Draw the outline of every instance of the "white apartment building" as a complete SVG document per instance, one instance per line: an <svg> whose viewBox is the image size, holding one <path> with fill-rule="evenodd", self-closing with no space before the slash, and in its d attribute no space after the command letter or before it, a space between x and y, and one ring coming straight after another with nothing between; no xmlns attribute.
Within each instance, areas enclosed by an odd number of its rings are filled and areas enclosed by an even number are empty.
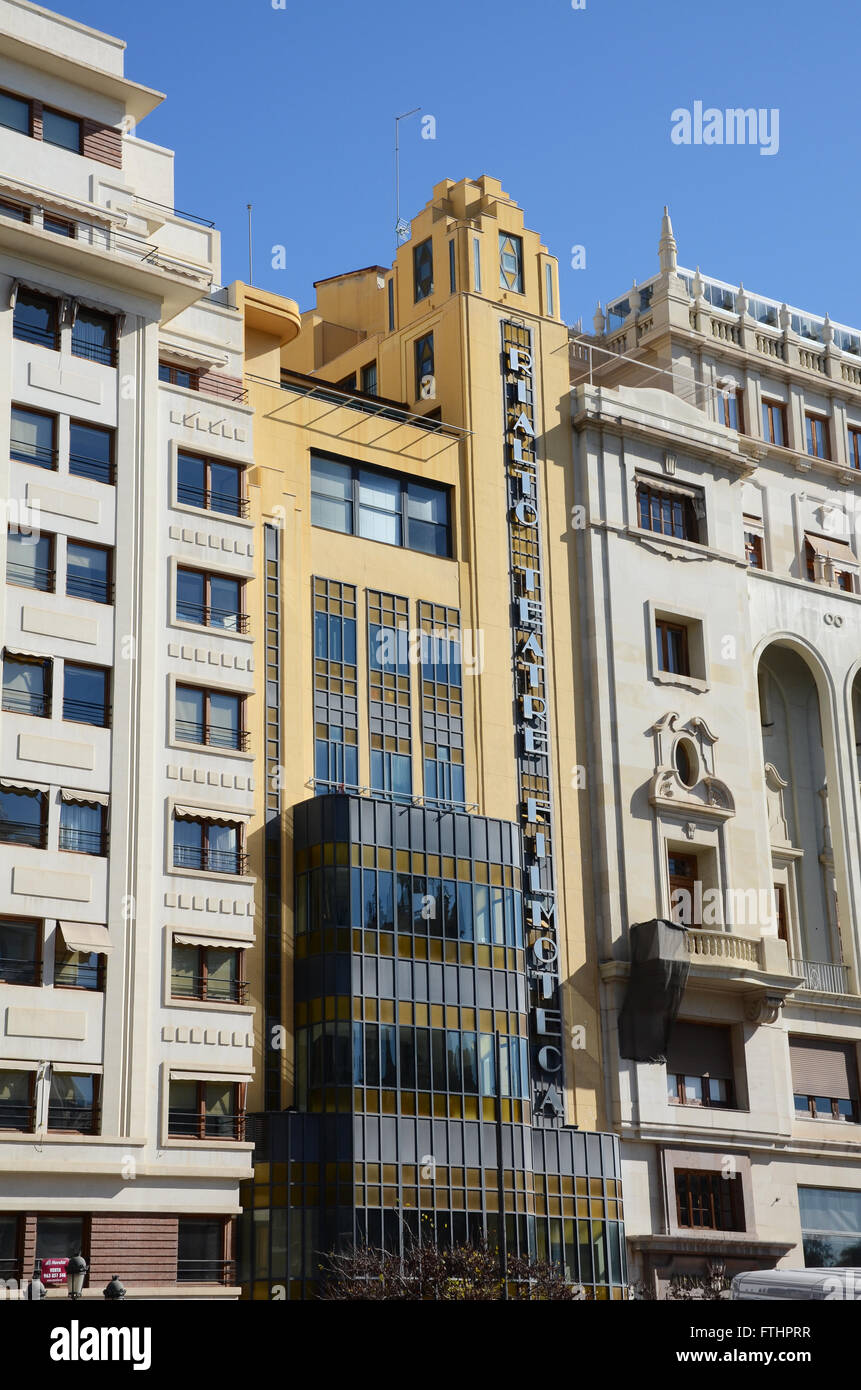
<svg viewBox="0 0 861 1390"><path fill-rule="evenodd" d="M6 513L0 545L5 582L0 633L4 677L0 721L0 1276L13 1289L41 1261L44 1282L63 1279L63 1259L80 1251L90 1266L86 1294L95 1297L115 1273L135 1297L237 1297L231 1237L240 1181L251 1173L251 1145L243 1135L244 1090L252 1074L253 1013L245 992L243 961L254 935L254 881L247 869L253 786L248 717L254 678L248 615L256 564L246 482L252 447L251 415L242 390L242 319L219 292L219 235L211 224L174 210L173 153L138 137L136 127L163 97L123 76L124 43L22 0L0 0L0 491Z"/></svg>
<svg viewBox="0 0 861 1390"><path fill-rule="evenodd" d="M574 334L574 522L593 853L592 890L600 950L608 1109L622 1142L631 1277L658 1282L707 1271L861 1261L861 1121L857 1052L861 1037L861 807L858 750L861 745L861 544L861 332L679 267L673 230L665 213L658 274L595 313L595 335ZM652 967L667 980L677 954L691 968L662 1062L620 1056L618 1018L631 978L630 927L656 919L681 922L654 935Z"/></svg>

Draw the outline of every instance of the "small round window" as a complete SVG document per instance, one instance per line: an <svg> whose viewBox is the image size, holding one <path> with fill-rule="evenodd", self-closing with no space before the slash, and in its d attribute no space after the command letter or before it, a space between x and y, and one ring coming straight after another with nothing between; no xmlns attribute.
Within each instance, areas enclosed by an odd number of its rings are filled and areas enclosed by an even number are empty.
<svg viewBox="0 0 861 1390"><path fill-rule="evenodd" d="M675 768L681 783L688 788L692 788L699 779L699 758L695 747L692 741L688 739L679 739L675 745L674 756Z"/></svg>

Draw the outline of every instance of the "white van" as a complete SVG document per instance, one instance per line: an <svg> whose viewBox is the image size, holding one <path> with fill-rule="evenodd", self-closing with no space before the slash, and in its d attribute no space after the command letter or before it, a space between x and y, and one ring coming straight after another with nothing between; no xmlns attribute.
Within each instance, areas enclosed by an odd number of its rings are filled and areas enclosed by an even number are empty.
<svg viewBox="0 0 861 1390"><path fill-rule="evenodd" d="M731 1281L731 1299L736 1300L838 1300L861 1301L861 1268L810 1268L806 1269L780 1269L747 1272L736 1275Z"/></svg>

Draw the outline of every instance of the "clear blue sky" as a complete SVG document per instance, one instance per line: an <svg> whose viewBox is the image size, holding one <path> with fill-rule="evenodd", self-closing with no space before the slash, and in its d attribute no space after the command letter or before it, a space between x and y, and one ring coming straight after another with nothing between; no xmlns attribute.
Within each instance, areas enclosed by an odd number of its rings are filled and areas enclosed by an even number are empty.
<svg viewBox="0 0 861 1390"><path fill-rule="evenodd" d="M147 5L118 6L115 0L56 0L63 13L127 39L126 75L167 92L169 100L140 126L141 137L176 148L176 205L213 218L223 232L223 281L247 276L246 202L255 203L255 282L310 304L313 280L372 263L390 264L394 243L393 116L418 104L437 119L436 140L422 140L420 118L402 124L402 210L407 217L424 204L439 179L496 175L561 263L562 314L589 327L596 299L615 297L655 271L662 204L671 208L682 263L846 323L861 326L861 279L856 273L861 194L858 172L860 15L854 0L725 0L710 9L699 0L586 0L586 10L573 11L570 0L374 0L369 4L292 0L276 11L269 0L150 0ZM706 107L780 108L780 151L771 158L750 147L679 147L670 142L671 111L700 99ZM286 245L287 270L271 269L271 247ZM587 269L572 270L570 247L586 246Z"/></svg>

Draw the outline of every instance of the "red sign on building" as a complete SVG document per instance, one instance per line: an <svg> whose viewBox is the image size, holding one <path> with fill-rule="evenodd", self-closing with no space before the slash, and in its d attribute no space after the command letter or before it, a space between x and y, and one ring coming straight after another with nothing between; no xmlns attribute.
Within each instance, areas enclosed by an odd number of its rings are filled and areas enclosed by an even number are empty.
<svg viewBox="0 0 861 1390"><path fill-rule="evenodd" d="M41 1280L46 1287L60 1285L66 1282L68 1257L61 1258L53 1257L41 1260Z"/></svg>

